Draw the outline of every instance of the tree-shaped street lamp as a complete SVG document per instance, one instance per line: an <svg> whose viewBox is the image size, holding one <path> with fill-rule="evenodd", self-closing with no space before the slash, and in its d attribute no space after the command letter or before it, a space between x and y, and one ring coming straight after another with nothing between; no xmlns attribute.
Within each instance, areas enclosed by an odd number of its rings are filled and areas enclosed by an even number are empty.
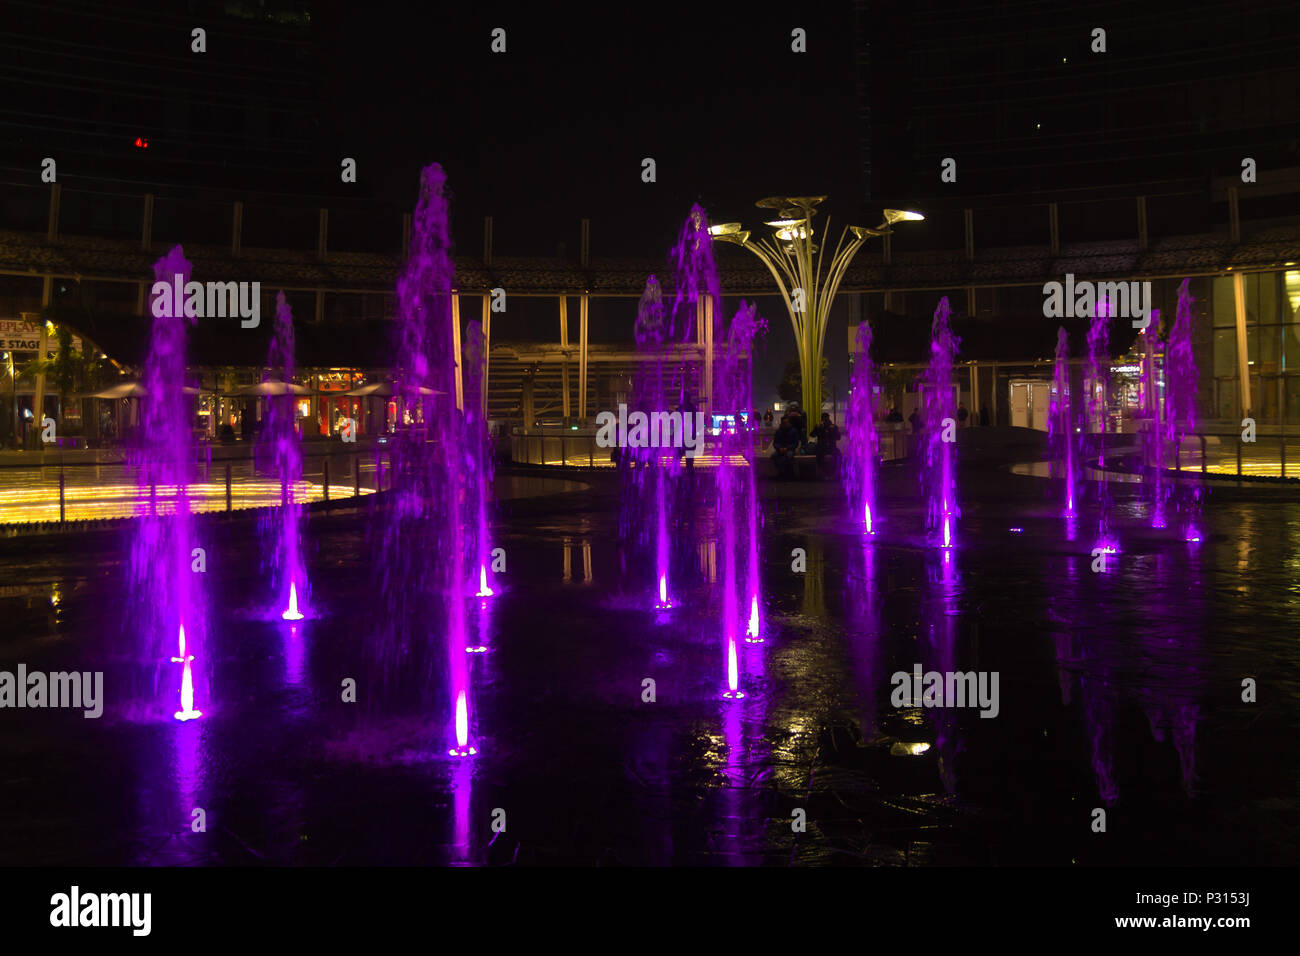
<svg viewBox="0 0 1300 956"><path fill-rule="evenodd" d="M925 219L919 212L885 209L883 223L874 228L850 226L842 231L827 271L822 273L823 248L815 243L811 219L817 214L816 205L826 197L770 197L755 203L759 208L778 210L776 219L765 224L775 229L774 237L751 241L749 232L738 223L726 223L710 227L710 234L717 239L734 243L756 255L773 275L791 318L801 366L803 408L811 427L821 411L821 358L831 306L843 276L855 254L868 237L890 235L893 223Z"/></svg>

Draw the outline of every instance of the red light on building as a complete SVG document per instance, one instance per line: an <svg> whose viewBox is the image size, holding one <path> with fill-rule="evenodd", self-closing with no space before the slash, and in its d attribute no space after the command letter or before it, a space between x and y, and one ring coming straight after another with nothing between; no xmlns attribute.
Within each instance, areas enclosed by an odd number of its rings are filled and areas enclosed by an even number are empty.
<svg viewBox="0 0 1300 956"><path fill-rule="evenodd" d="M138 137L133 144L138 148L148 148L148 142L147 138Z"/></svg>

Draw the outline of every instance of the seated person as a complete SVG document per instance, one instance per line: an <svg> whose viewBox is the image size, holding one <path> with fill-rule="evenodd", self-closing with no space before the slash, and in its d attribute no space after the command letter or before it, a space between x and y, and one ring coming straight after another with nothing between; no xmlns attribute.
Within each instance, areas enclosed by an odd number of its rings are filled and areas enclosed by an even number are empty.
<svg viewBox="0 0 1300 956"><path fill-rule="evenodd" d="M795 454L807 454L807 449L808 437L805 423L802 415L797 409L789 412L790 426L794 431L798 438L797 443L798 450Z"/></svg>
<svg viewBox="0 0 1300 956"><path fill-rule="evenodd" d="M814 450L818 460L819 467L823 465L826 457L838 453L837 443L840 437L840 431L831 419L829 413L822 413L821 422L812 431L810 436L817 440Z"/></svg>
<svg viewBox="0 0 1300 956"><path fill-rule="evenodd" d="M799 444L799 435L791 425L790 416L786 415L782 417L780 425L773 437L773 459L779 478L793 478L794 470L794 455L798 454Z"/></svg>

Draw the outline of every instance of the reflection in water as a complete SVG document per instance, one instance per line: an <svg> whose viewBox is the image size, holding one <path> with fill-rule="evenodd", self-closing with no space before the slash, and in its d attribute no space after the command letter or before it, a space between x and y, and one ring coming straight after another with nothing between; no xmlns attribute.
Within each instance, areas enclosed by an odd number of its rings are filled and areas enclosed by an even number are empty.
<svg viewBox="0 0 1300 956"><path fill-rule="evenodd" d="M849 578L846 595L850 612L850 631L848 637L848 649L855 666L861 715L860 724L863 736L869 740L879 732L879 715L883 706L880 700L880 689L885 678L883 671L880 611L878 604L879 584L876 579L876 548L865 535L856 549L857 565L855 579Z"/></svg>
<svg viewBox="0 0 1300 956"><path fill-rule="evenodd" d="M807 560L807 568L804 576L804 589L802 609L803 615L816 618L824 618L827 614L825 599L825 557L824 550L820 542L810 539L806 546Z"/></svg>
<svg viewBox="0 0 1300 956"><path fill-rule="evenodd" d="M737 706L725 706L722 717L725 757L723 800L724 857L730 865L743 865L744 859L741 850L743 844L742 796L746 781L743 756L743 727L741 709Z"/></svg>
<svg viewBox="0 0 1300 956"><path fill-rule="evenodd" d="M452 833L452 850L450 864L454 866L467 866L473 863L473 851L470 827L470 813L473 775L475 764L469 761L459 761L453 766L451 783L453 808Z"/></svg>
<svg viewBox="0 0 1300 956"><path fill-rule="evenodd" d="M285 672L284 677L285 683L293 688L299 686L303 681L306 658L306 647L305 627L302 623L284 624L281 628L283 655Z"/></svg>
<svg viewBox="0 0 1300 956"><path fill-rule="evenodd" d="M206 736L212 725L202 721L178 722L171 734L171 780L174 785L177 817L165 820L164 828L170 835L181 834L177 842L168 841L168 859L145 859L146 863L157 864L194 863L195 841L203 838L193 829L196 820L201 820L205 828L213 827L214 821L210 819L209 794L206 790L207 772L205 753ZM199 808L205 812L201 817L194 814ZM179 858L171 854L180 854Z"/></svg>
<svg viewBox="0 0 1300 956"><path fill-rule="evenodd" d="M956 594L958 580L950 549L931 556L927 570L931 586L926 597L926 652L927 660L923 661L924 669L947 674L956 670L955 662ZM929 709L935 732L935 748L937 752L940 775L947 792L952 793L955 788L955 757L960 748L957 739L957 719L955 710L949 705Z"/></svg>
<svg viewBox="0 0 1300 956"><path fill-rule="evenodd" d="M697 551L700 575L710 584L716 583L717 577L717 557L716 540L713 536L700 541Z"/></svg>
<svg viewBox="0 0 1300 956"><path fill-rule="evenodd" d="M1140 630L1140 641L1149 661L1146 679L1138 689L1153 737L1158 742L1164 742L1166 729L1170 732L1179 763L1184 791L1191 796L1197 784L1195 745L1196 723L1200 716L1198 701L1202 682L1198 664L1202 657L1194 621L1177 619L1186 617L1186 602L1176 606L1171 600L1169 610L1175 617L1174 628L1164 627ZM1155 580L1160 582L1185 580L1188 591L1194 594L1201 589L1199 563L1189 561L1190 568L1172 569L1173 559L1162 554L1156 556Z"/></svg>
<svg viewBox="0 0 1300 956"><path fill-rule="evenodd" d="M583 584L590 584L593 580L592 549L590 539L583 539L575 544L573 539L565 537L562 544L562 560L563 564L562 579L565 583L573 580L574 553L580 550L581 554L583 580Z"/></svg>

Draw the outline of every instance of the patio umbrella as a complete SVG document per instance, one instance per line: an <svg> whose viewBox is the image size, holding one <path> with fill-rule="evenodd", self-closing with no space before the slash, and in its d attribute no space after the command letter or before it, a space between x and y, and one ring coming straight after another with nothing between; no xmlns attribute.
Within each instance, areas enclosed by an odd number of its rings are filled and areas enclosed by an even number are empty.
<svg viewBox="0 0 1300 956"><path fill-rule="evenodd" d="M101 399L114 399L147 396L148 392L143 384L137 381L125 381L108 387L100 391L82 397ZM200 390L186 385L182 390L185 395L195 395L200 394Z"/></svg>
<svg viewBox="0 0 1300 956"><path fill-rule="evenodd" d="M235 389L233 395L264 396L301 395L308 395L312 393L308 387L293 383L274 379L270 379L260 383Z"/></svg>
<svg viewBox="0 0 1300 956"><path fill-rule="evenodd" d="M387 397L397 393L396 383L389 381L384 381L367 384L343 393L345 395L350 397L381 396ZM425 387L418 387L418 395L446 395L446 392Z"/></svg>

